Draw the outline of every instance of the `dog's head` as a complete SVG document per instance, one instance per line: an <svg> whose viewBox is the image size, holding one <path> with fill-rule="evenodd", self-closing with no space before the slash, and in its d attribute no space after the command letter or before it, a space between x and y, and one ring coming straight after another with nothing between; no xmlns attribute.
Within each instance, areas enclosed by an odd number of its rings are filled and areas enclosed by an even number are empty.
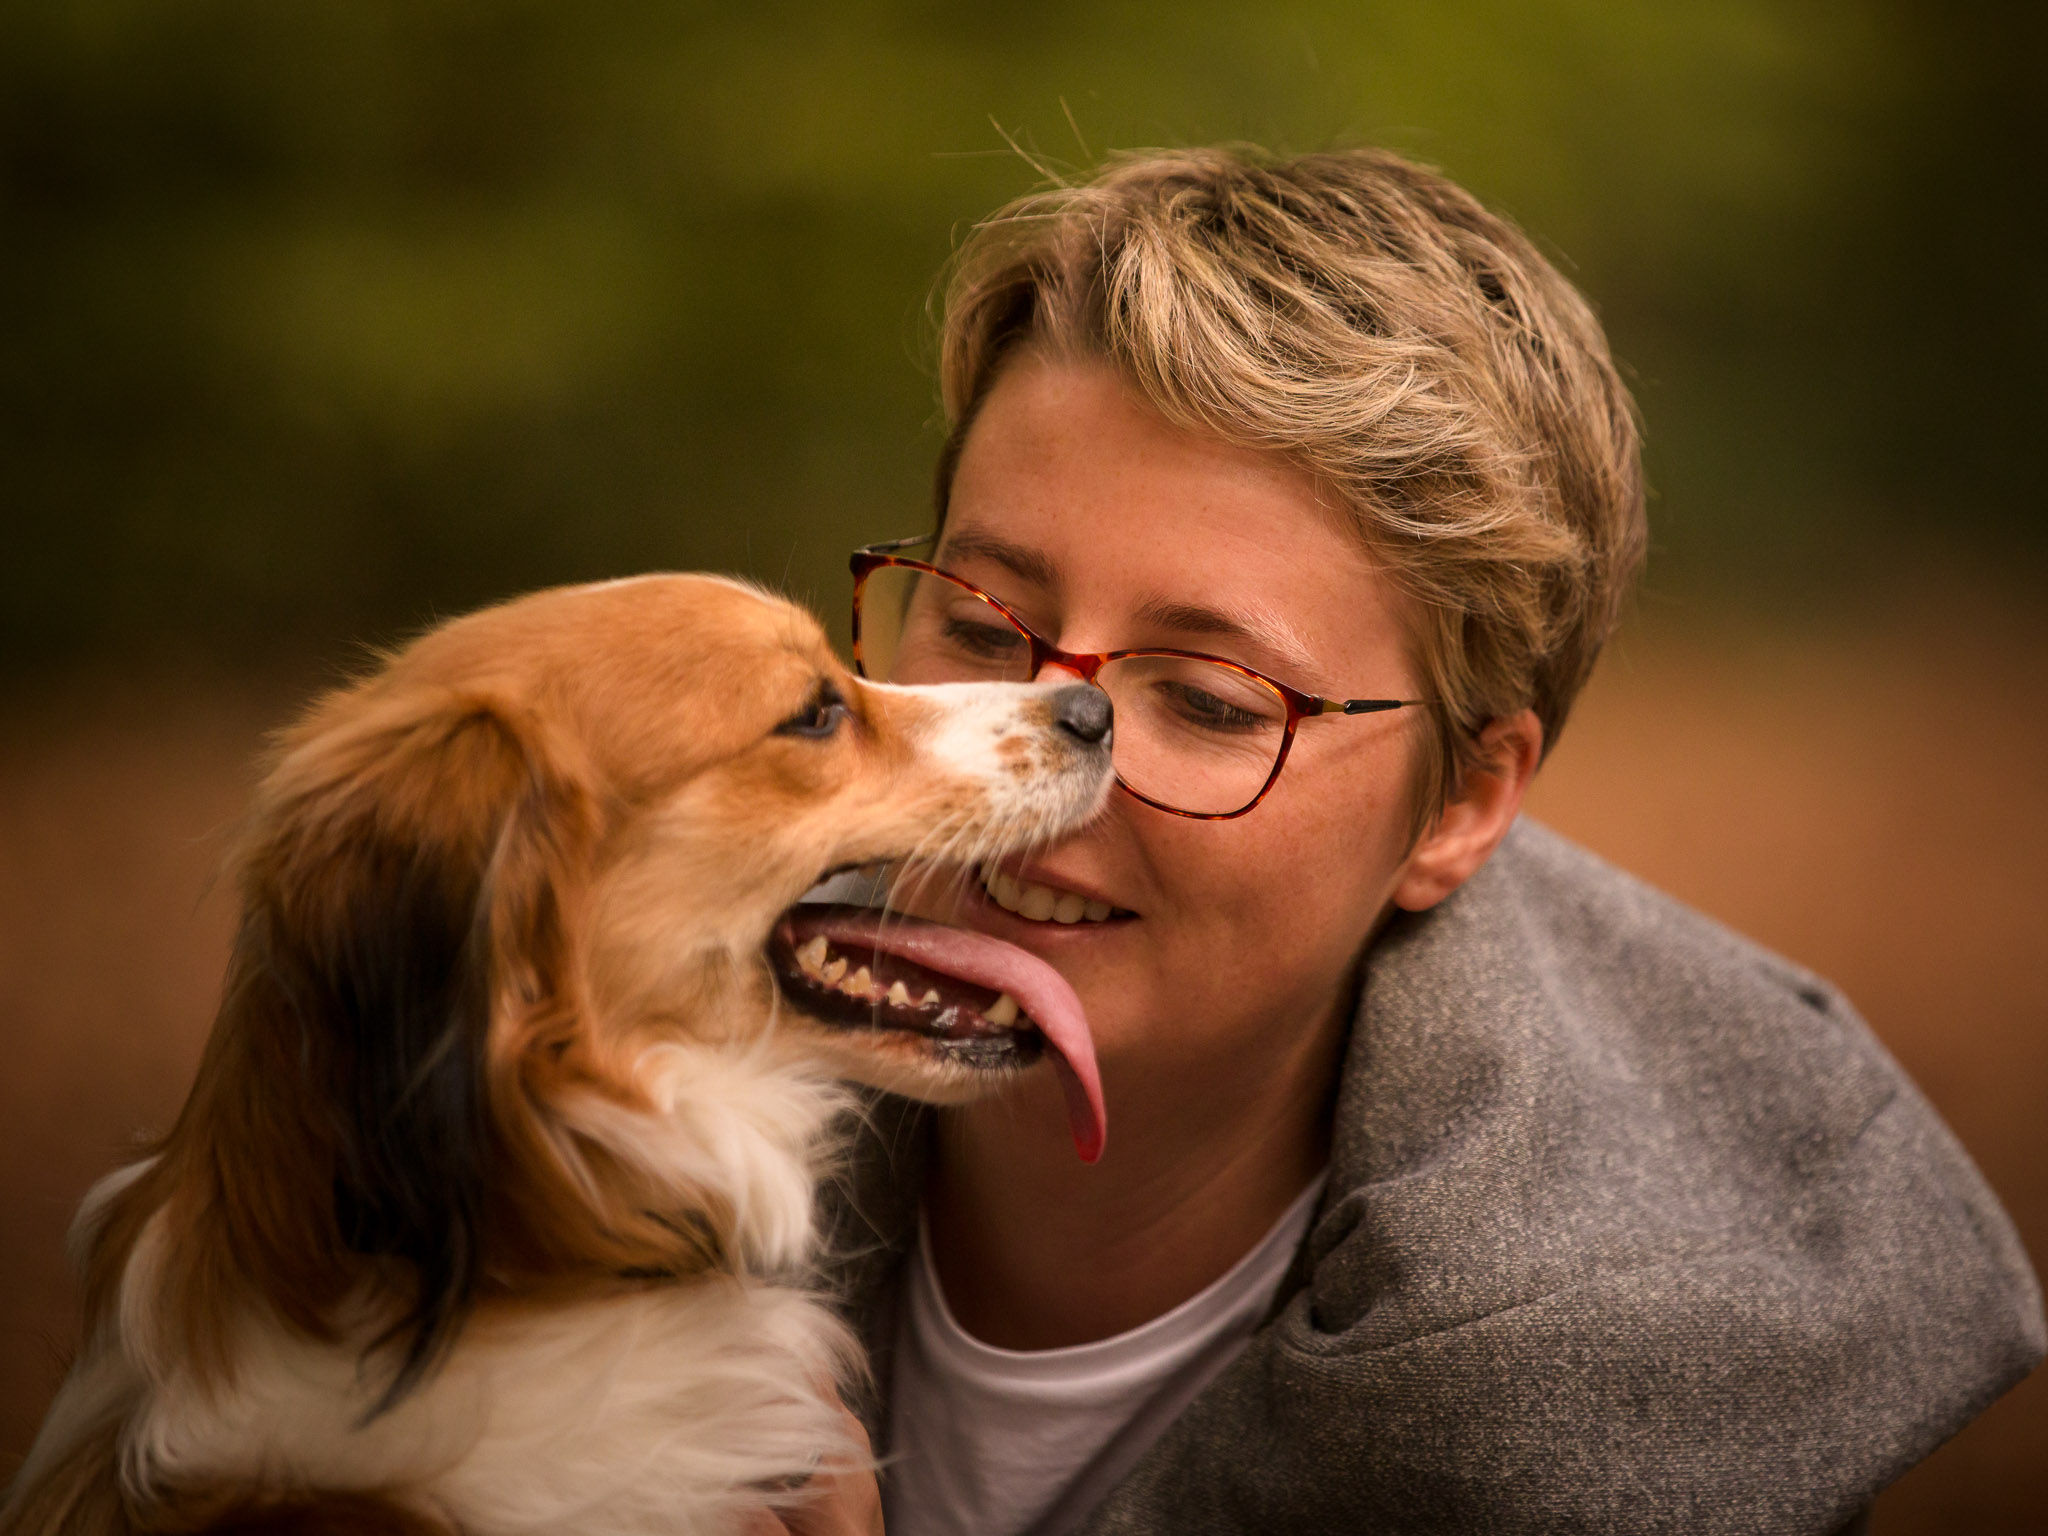
<svg viewBox="0 0 2048 1536"><path fill-rule="evenodd" d="M334 1275L384 1264L414 1299L397 1326L412 1378L481 1291L525 1289L570 1272L664 1273L751 1256L786 1261L807 1229L805 1166L784 1143L820 1119L791 1112L791 1092L825 1103L833 1075L937 1100L959 1100L1047 1055L1068 1080L1084 1153L1101 1142L1100 1096L1073 994L1040 961L972 935L793 905L827 873L884 859L974 860L1061 835L1094 813L1110 786L1106 702L1077 686L886 688L851 675L802 611L731 580L666 575L542 593L458 620L418 640L365 682L324 699L283 740L260 795L241 861L245 917L222 1016L180 1132L205 1144L209 1202L236 1264L304 1327L324 1327L341 1301Z"/></svg>

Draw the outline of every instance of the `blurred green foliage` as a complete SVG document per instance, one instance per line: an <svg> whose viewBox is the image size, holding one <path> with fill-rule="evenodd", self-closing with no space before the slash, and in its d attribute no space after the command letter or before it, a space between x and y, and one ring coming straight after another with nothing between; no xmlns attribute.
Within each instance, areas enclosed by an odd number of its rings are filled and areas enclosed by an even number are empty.
<svg viewBox="0 0 2048 1536"><path fill-rule="evenodd" d="M2047 327L2036 246L2039 11L1915 0L1436 0L973 6L902 0L713 7L666 0L17 0L0 12L0 652L11 666L194 647L235 659L383 634L518 587L660 565L740 568L838 608L846 545L919 527L936 436L925 296L959 229L1039 179L1003 133L1070 168L1118 147L1247 137L1290 148L1373 140L1438 163L1533 230L1595 299L1640 390L1658 493L1654 587L1817 591L1935 551L2009 573L2039 570L2046 545L2031 465Z"/></svg>

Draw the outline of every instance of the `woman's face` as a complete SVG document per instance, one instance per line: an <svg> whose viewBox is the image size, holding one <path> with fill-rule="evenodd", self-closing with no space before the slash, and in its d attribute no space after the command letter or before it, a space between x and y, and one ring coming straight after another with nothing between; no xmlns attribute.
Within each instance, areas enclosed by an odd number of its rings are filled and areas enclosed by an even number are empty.
<svg viewBox="0 0 2048 1536"><path fill-rule="evenodd" d="M984 888L899 894L915 911L1001 937L1045 957L1071 981L1088 1011L1112 1103L1161 1094L1178 1103L1327 1055L1364 941L1390 903L1427 905L1410 878L1409 786L1418 762L1420 711L1305 719L1279 781L1249 814L1227 822L1177 818L1119 793L1087 830L1037 856L1004 865L1008 877L1128 913L1103 921L1034 920L997 903ZM1273 457L1181 432L1150 411L1103 365L1056 363L1028 353L1000 376L964 444L936 562L1002 599L1040 633L1070 652L1162 645L1222 655L1310 693L1339 697L1418 698L1418 680L1407 655L1397 595L1303 472Z"/></svg>

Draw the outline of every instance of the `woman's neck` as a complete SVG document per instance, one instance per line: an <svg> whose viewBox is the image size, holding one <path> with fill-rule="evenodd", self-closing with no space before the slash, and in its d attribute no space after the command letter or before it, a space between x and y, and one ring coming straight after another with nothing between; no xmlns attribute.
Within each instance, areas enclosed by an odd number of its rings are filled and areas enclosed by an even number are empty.
<svg viewBox="0 0 2048 1536"><path fill-rule="evenodd" d="M1254 1072L1241 1062L1211 1064L1195 1083L1153 1072L1134 1082L1106 1070L1112 1116L1110 1147L1100 1164L1082 1165L1065 1137L1059 1089L1049 1074L1033 1074L1016 1095L942 1113L927 1201L934 1264L950 1309L968 1333L997 1347L1046 1350L1111 1337L1160 1316L1214 1282L1250 1251L1327 1162L1329 1108L1349 1010L1347 993L1293 1059L1266 1061Z"/></svg>

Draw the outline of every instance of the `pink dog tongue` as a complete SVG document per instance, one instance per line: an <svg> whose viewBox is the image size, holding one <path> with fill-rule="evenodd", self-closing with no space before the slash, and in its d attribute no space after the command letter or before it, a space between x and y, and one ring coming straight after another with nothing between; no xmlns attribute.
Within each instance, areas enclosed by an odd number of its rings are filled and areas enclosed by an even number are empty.
<svg viewBox="0 0 2048 1536"><path fill-rule="evenodd" d="M1071 986L1053 967L1023 949L983 934L872 911L849 911L805 928L842 947L864 946L989 989L1010 994L1048 1040L1065 1094L1071 1132L1080 1158L1092 1164L1100 1158L1106 1141L1106 1115L1091 1034L1081 1005Z"/></svg>

